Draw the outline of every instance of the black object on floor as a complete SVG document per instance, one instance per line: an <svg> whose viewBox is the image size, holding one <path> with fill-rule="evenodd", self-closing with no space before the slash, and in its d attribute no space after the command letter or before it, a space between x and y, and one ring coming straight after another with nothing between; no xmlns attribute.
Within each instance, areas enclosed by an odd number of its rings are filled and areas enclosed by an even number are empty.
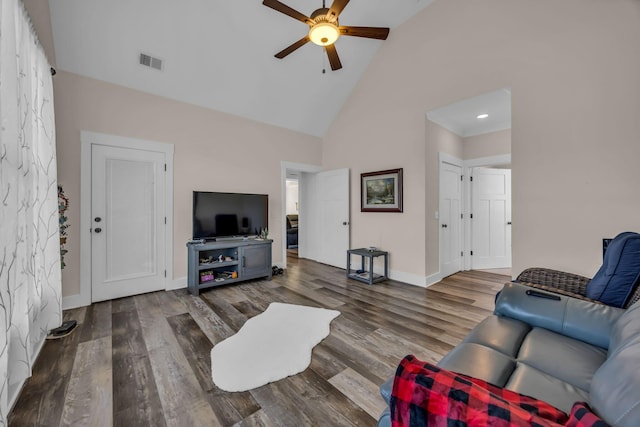
<svg viewBox="0 0 640 427"><path fill-rule="evenodd" d="M280 275L284 273L284 271L283 269L276 266L273 266L272 269L272 275Z"/></svg>
<svg viewBox="0 0 640 427"><path fill-rule="evenodd" d="M56 339L64 337L68 335L76 329L77 325L77 320L70 320L66 321L59 327L52 329L46 339Z"/></svg>

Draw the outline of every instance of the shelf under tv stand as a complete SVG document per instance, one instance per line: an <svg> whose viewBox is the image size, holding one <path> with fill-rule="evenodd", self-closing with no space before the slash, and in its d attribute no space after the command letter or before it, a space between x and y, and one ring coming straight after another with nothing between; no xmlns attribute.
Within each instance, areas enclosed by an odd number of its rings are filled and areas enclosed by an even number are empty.
<svg viewBox="0 0 640 427"><path fill-rule="evenodd" d="M188 254L188 290L193 295L199 295L200 291L209 288L260 278L271 279L272 273L271 262L272 240L254 239L226 239L219 241L210 241L202 243L187 242ZM236 277L230 277L235 271ZM218 260L222 255L222 261Z"/></svg>

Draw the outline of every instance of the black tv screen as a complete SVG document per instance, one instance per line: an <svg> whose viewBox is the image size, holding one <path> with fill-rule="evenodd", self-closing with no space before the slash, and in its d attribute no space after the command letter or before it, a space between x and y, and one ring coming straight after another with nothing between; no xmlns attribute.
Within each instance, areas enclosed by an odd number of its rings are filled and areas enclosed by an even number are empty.
<svg viewBox="0 0 640 427"><path fill-rule="evenodd" d="M221 237L239 237L259 235L263 228L268 228L268 195L256 194L226 193L193 191L193 231L192 235L194 239L213 239Z"/></svg>

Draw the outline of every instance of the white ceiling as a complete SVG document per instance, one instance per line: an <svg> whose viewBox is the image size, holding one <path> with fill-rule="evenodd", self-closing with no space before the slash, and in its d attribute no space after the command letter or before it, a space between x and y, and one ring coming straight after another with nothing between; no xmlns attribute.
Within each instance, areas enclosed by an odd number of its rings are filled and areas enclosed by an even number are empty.
<svg viewBox="0 0 640 427"><path fill-rule="evenodd" d="M468 137L511 128L511 90L503 88L495 91L459 101L431 111L427 113L427 118L436 123L462 137ZM488 114L488 118L478 119L477 116L484 113Z"/></svg>
<svg viewBox="0 0 640 427"><path fill-rule="evenodd" d="M264 6L260 0L49 0L52 22L57 68L93 78L317 136L324 134L381 45L384 41L342 36L335 44L344 68L332 73L322 48L309 43L280 61L272 56L307 34L308 27L303 23ZM391 27L390 38L394 33L393 29L430 4L434 0L351 0L340 16L340 25ZM322 5L320 0L281 0L286 4L307 15ZM163 70L159 71L138 65L141 52L164 60Z"/></svg>

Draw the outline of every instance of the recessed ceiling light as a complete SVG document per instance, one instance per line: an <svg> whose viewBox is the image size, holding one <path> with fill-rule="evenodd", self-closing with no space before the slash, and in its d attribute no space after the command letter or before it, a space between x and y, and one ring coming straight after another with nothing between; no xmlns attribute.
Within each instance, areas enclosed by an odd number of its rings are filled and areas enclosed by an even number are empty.
<svg viewBox="0 0 640 427"><path fill-rule="evenodd" d="M485 113L483 114L481 114L477 116L477 119L484 119L488 117L489 115Z"/></svg>

